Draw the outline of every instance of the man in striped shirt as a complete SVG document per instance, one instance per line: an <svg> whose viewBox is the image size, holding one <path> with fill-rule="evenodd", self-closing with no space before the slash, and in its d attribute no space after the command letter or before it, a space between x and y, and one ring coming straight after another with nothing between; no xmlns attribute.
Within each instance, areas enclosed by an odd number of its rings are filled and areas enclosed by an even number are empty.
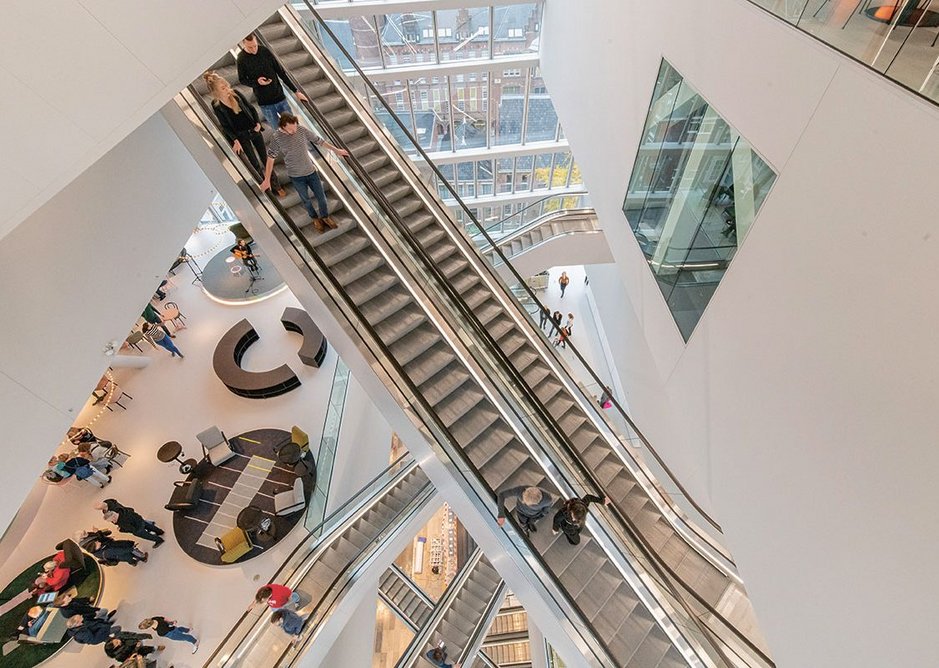
<svg viewBox="0 0 939 668"><path fill-rule="evenodd" d="M264 178L260 188L265 191L270 189L275 158L283 158L289 176L317 231L321 233L325 231L324 223L331 228L337 228L336 223L329 217L327 201L323 187L310 153L310 145L325 148L340 156L347 156L348 152L330 144L310 130L299 125L299 120L294 114L282 113L279 120L279 127L269 143ZM315 212L307 189L312 191L317 200L319 212Z"/></svg>

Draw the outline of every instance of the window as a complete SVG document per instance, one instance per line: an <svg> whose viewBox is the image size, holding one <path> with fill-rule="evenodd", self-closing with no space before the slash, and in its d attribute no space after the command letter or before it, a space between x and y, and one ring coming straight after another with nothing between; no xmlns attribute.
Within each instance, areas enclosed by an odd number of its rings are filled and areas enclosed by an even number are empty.
<svg viewBox="0 0 939 668"><path fill-rule="evenodd" d="M508 69L503 71L503 76L508 78L509 77L521 77L521 69Z"/></svg>
<svg viewBox="0 0 939 668"><path fill-rule="evenodd" d="M421 32L422 38L428 39L432 39L433 37L433 29L431 28L423 28Z"/></svg>
<svg viewBox="0 0 939 668"><path fill-rule="evenodd" d="M753 221L777 176L752 148L667 61L662 60L623 207L628 222L684 339L688 340Z"/></svg>
<svg viewBox="0 0 939 668"><path fill-rule="evenodd" d="M453 32L452 28L438 28L438 37L446 37L448 38L453 36Z"/></svg>
<svg viewBox="0 0 939 668"><path fill-rule="evenodd" d="M524 28L508 28L508 38L520 38L524 37Z"/></svg>
<svg viewBox="0 0 939 668"><path fill-rule="evenodd" d="M478 34L481 36L487 36L490 34L490 30L488 25L484 26L481 26L478 30Z"/></svg>

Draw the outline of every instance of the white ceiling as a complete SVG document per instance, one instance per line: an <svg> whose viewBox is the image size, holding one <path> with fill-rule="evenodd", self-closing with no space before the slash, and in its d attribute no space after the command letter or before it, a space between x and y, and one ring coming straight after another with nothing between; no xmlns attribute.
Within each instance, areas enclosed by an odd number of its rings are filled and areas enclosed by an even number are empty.
<svg viewBox="0 0 939 668"><path fill-rule="evenodd" d="M4 0L0 6L0 126L3 130L0 144L4 158L0 163L0 239L119 142L228 49L283 4L282 0L165 0L143 3L124 0L62 0L41 3L25 0ZM119 175L115 175L115 187L120 187Z"/></svg>

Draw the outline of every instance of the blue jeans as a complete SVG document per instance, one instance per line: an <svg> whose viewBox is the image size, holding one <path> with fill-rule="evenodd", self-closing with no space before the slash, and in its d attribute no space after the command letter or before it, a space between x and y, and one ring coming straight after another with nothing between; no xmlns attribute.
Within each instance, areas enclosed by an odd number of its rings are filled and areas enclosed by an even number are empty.
<svg viewBox="0 0 939 668"><path fill-rule="evenodd" d="M168 336L164 336L164 338L154 342L158 345L164 348L168 351L174 356L178 355L183 358L182 354Z"/></svg>
<svg viewBox="0 0 939 668"><path fill-rule="evenodd" d="M183 641L193 644L197 642L196 638L189 633L190 629L178 626L168 632L165 637L172 640Z"/></svg>
<svg viewBox="0 0 939 668"><path fill-rule="evenodd" d="M284 113L288 113L291 111L287 98L273 105L259 105L263 115L268 124L273 131L277 131L278 127L279 116Z"/></svg>
<svg viewBox="0 0 939 668"><path fill-rule="evenodd" d="M303 204L312 219L328 217L328 206L325 193L319 176L316 171L308 175L300 177L291 177L291 180ZM316 214L314 211L311 200L307 191L308 186L315 195L320 213Z"/></svg>

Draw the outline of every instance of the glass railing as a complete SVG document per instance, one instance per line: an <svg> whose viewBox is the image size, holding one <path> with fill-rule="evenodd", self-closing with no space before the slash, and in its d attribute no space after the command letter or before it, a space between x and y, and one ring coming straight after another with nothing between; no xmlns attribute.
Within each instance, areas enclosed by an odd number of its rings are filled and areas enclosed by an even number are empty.
<svg viewBox="0 0 939 668"><path fill-rule="evenodd" d="M304 524L309 530L319 525L325 517L329 491L334 465L350 375L348 368L341 358L337 362L329 397L322 435L315 458L316 466L316 484L307 509Z"/></svg>
<svg viewBox="0 0 939 668"><path fill-rule="evenodd" d="M896 0L888 2L873 2L869 0L749 0L754 4L892 80L910 91L935 103L939 103L939 67L937 63L937 43L939 39L939 3L932 0Z"/></svg>

